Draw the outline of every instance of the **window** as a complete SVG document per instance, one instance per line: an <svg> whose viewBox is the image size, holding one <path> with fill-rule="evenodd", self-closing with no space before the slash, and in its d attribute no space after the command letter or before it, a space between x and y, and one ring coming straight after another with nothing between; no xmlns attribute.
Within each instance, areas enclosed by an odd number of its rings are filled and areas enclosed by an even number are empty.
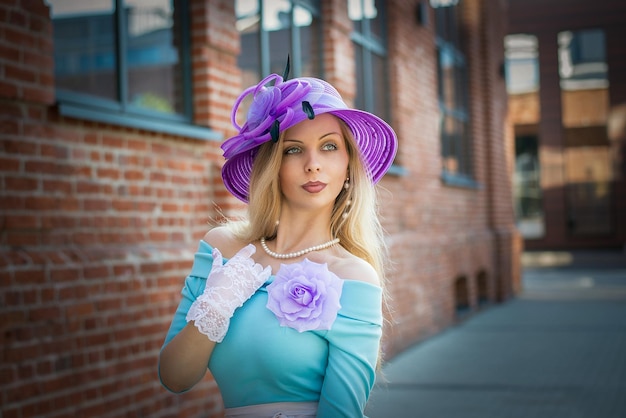
<svg viewBox="0 0 626 418"><path fill-rule="evenodd" d="M613 175L611 159L611 147L607 134L607 124L610 105L609 94L608 66L606 58L605 32L599 28L574 31L563 31L557 34L562 111L562 123L564 136L566 209L567 213L567 229L571 236L609 236L614 230L612 215L612 208L614 199L612 189Z"/></svg>
<svg viewBox="0 0 626 418"><path fill-rule="evenodd" d="M384 0L348 0L348 14L353 23L352 39L355 50L357 90L355 100L355 107L364 110L371 112L388 121L390 120L387 82L386 55L387 55L385 35L386 34L384 8Z"/></svg>
<svg viewBox="0 0 626 418"><path fill-rule="evenodd" d="M509 116L515 132L515 165L513 190L516 224L522 236L526 239L538 239L545 236L545 218L543 208L543 195L541 185L541 179L539 126L540 118L538 41L536 36L528 34L512 34L505 37L504 43L505 51L506 82L508 97Z"/></svg>
<svg viewBox="0 0 626 418"><path fill-rule="evenodd" d="M559 72L561 79L560 85L563 90L579 90L606 89L608 85L608 66L606 60L604 31L596 29L575 31L563 31L558 34L559 54Z"/></svg>
<svg viewBox="0 0 626 418"><path fill-rule="evenodd" d="M52 19L54 30L54 50L56 90L61 113L77 117L147 129L207 138L217 134L207 134L207 129L191 126L192 116L189 37L187 3L182 0L104 0L96 2L74 2L59 0L48 0L52 7Z"/></svg>
<svg viewBox="0 0 626 418"><path fill-rule="evenodd" d="M256 84L264 77L272 73L283 75L288 55L291 60L290 78L304 76L322 77L322 35L318 1L312 0L235 0L237 26L241 39L241 50L238 60L238 65L243 74L242 85L246 87Z"/></svg>
<svg viewBox="0 0 626 418"><path fill-rule="evenodd" d="M544 216L541 183L541 173L539 161L539 149L538 138L536 134L522 134L516 132L515 141L515 165L513 191L516 224L522 236L526 239L539 239L545 235L545 221ZM516 131L521 129L516 127Z"/></svg>
<svg viewBox="0 0 626 418"><path fill-rule="evenodd" d="M525 34L513 34L505 37L504 43L505 47L506 86L508 94L536 93L539 88L538 42L536 36Z"/></svg>
<svg viewBox="0 0 626 418"><path fill-rule="evenodd" d="M475 185L472 179L471 148L471 143L469 123L467 62L461 43L460 8L455 1L431 1L431 5L435 8L436 42L438 58L437 70L438 74L438 91L441 120L440 130L441 135L442 168L444 180L457 185L468 186Z"/></svg>

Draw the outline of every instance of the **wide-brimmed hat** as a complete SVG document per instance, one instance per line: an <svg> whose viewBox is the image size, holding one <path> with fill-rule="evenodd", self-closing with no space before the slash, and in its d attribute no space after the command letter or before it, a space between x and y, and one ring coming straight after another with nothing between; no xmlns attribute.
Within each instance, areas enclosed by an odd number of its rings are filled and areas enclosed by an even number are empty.
<svg viewBox="0 0 626 418"><path fill-rule="evenodd" d="M276 142L281 132L308 118L312 119L319 114L330 113L340 118L349 128L353 135L362 160L373 184L377 183L392 164L397 150L397 138L393 129L382 119L370 113L361 110L348 108L335 88L324 80L306 77L296 78L285 81L279 74L272 74L257 84L245 90L235 102L231 115L231 121L239 133L222 143L223 154L226 160L222 169L222 177L226 188L236 197L244 202L248 202L250 178L255 157L261 144L270 141ZM236 120L237 111L244 99L251 94L252 98L245 123L241 127Z"/></svg>

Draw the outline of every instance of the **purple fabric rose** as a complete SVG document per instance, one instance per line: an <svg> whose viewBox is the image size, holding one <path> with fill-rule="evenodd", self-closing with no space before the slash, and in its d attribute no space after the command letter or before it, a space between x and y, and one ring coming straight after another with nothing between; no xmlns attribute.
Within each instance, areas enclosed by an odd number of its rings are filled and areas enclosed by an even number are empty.
<svg viewBox="0 0 626 418"><path fill-rule="evenodd" d="M269 117L281 100L281 92L279 88L272 86L261 88L254 96L247 115L247 128L249 131L253 131L261 125L261 129L264 130L268 129L273 120Z"/></svg>
<svg viewBox="0 0 626 418"><path fill-rule="evenodd" d="M334 322L341 307L340 300L343 285L343 281L333 273L329 271L326 264L318 264L305 259L301 262L293 264L282 264L272 283L267 286L268 296L267 308L275 314L279 321L281 326L289 326L300 332L311 330L329 330Z"/></svg>
<svg viewBox="0 0 626 418"><path fill-rule="evenodd" d="M308 95L312 88L311 82L304 79L295 79L284 81L278 74L270 74L255 86L250 87L243 92L235 102L231 115L231 122L240 133L225 141L221 146L224 152L224 157L228 159L236 155L252 149L271 139L271 127L276 122L285 129L293 124L292 122L297 112L301 113L302 100L306 97L312 106L321 94ZM252 102L248 111L245 124L241 127L237 122L237 114L239 107L246 97L252 95Z"/></svg>

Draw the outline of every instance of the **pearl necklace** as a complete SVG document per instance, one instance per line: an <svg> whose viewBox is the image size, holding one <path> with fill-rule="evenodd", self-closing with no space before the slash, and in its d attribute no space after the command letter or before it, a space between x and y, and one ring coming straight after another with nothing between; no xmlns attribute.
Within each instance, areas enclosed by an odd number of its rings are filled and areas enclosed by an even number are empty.
<svg viewBox="0 0 626 418"><path fill-rule="evenodd" d="M270 250L267 245L264 236L260 240L261 245L265 252L270 256L274 258L281 259L297 258L310 252L322 250L333 246L339 243L341 239L336 238L323 244L318 245L307 248L296 252L286 253L277 253Z"/></svg>

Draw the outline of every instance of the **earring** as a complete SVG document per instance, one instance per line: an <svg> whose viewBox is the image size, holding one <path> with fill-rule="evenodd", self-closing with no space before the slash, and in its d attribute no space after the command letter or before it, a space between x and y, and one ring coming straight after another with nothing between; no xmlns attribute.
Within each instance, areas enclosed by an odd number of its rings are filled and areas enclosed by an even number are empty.
<svg viewBox="0 0 626 418"><path fill-rule="evenodd" d="M349 199L346 201L346 205L343 215L342 213L342 218L345 220L348 216L348 215L350 208L351 203L352 205L352 201L353 200Z"/></svg>
<svg viewBox="0 0 626 418"><path fill-rule="evenodd" d="M346 206L343 215L342 213L342 218L345 220L348 216L348 214L352 201L349 197L346 202ZM350 181L349 183L350 178L348 176L345 181L343 186L346 191L350 188Z"/></svg>

